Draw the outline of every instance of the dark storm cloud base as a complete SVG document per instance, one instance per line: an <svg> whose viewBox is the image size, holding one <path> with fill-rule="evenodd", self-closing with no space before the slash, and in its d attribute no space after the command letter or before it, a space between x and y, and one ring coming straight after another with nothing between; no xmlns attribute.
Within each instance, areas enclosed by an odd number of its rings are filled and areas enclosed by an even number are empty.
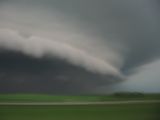
<svg viewBox="0 0 160 120"><path fill-rule="evenodd" d="M84 69L80 67L75 66L68 63L64 60L62 60L55 58L47 56L42 57L44 58L39 59L28 56L22 54L17 52L13 52L5 50L1 50L0 55L0 93L54 93L63 94L67 93L71 94L78 93L86 93L93 89L94 88L101 85L106 84L110 85L111 84L116 83L117 79L119 79L114 76L106 75L101 75L94 73L89 72Z"/></svg>

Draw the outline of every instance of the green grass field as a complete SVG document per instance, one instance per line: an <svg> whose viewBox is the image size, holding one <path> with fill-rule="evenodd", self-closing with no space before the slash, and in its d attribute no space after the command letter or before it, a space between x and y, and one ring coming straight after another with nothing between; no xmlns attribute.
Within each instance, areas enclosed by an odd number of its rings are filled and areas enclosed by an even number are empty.
<svg viewBox="0 0 160 120"><path fill-rule="evenodd" d="M66 105L60 106L0 106L0 120L160 120L160 104L146 103L142 104L129 104L109 105L76 105L64 106Z"/></svg>
<svg viewBox="0 0 160 120"><path fill-rule="evenodd" d="M124 95L120 96L110 95L86 95L72 96L56 95L52 96L54 95L49 95L33 94L0 94L0 102L64 102L69 101L74 102L81 101L79 102L84 101L94 101L92 102L99 101L115 101L132 100L160 100L160 94L147 94L140 96L130 96L130 95L128 96Z"/></svg>
<svg viewBox="0 0 160 120"><path fill-rule="evenodd" d="M34 106L28 105L30 106L20 105L0 105L0 120L160 120L160 103L135 103L131 104L124 104L92 105L48 105L44 106L40 105ZM101 96L103 95L75 96L53 96L47 95L15 94L2 94L4 95L0 95L0 101L1 103L6 102L18 102L16 103L25 102L78 102L85 102L92 101L90 102L103 101L117 101L138 100L160 100L160 95L158 94L149 94L141 96L129 96L124 95L124 96L107 95Z"/></svg>

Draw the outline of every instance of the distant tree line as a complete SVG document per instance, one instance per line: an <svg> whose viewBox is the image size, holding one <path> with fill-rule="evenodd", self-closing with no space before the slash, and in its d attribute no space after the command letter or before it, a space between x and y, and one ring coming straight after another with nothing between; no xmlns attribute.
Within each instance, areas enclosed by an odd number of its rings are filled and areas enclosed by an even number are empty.
<svg viewBox="0 0 160 120"><path fill-rule="evenodd" d="M114 93L113 96L118 97L143 97L145 95L143 93L137 92L117 92L119 93Z"/></svg>

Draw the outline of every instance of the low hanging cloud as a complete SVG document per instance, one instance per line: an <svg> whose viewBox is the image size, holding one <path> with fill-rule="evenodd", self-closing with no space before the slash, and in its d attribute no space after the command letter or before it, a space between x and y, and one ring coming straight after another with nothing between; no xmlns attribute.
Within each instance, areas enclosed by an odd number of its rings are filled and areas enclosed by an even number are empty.
<svg viewBox="0 0 160 120"><path fill-rule="evenodd" d="M22 52L23 54L30 55L37 58L41 58L48 54L54 57L59 57L57 58L63 59L67 61L72 64L83 67L87 70L98 73L103 74L112 74L117 76L122 77L119 71L111 65L105 61L103 60L90 55L90 54L82 50L76 48L70 45L52 40L47 39L34 36L27 38L24 37L19 34L18 31L15 31L7 29L0 29L0 47L5 49L13 51Z"/></svg>

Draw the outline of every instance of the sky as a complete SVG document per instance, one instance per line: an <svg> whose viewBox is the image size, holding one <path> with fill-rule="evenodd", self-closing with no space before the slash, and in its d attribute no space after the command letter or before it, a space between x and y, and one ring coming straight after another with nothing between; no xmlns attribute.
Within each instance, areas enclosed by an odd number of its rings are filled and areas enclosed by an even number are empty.
<svg viewBox="0 0 160 120"><path fill-rule="evenodd" d="M124 91L155 93L160 92L160 21L160 2L157 0L107 0L39 0L0 0L0 93L34 93L69 94L75 94L106 93Z"/></svg>

